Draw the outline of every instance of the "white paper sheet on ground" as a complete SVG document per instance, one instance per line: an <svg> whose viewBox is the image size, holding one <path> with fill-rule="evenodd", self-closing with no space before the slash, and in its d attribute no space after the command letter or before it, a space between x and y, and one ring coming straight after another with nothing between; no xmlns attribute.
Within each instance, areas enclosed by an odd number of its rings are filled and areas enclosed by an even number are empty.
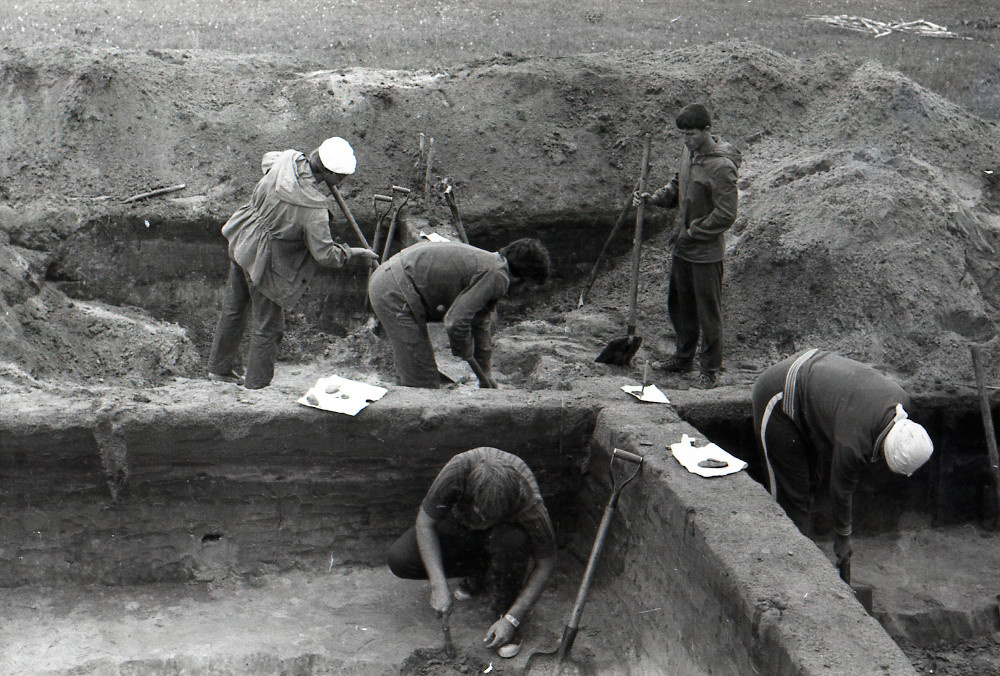
<svg viewBox="0 0 1000 676"><path fill-rule="evenodd" d="M733 456L714 443L710 443L702 447L694 447L692 438L684 433L681 441L670 445L673 456L689 471L704 477L718 477L738 472L748 467L747 463ZM714 465L725 462L725 466L701 466L701 463Z"/></svg>
<svg viewBox="0 0 1000 676"><path fill-rule="evenodd" d="M383 397L388 392L386 388L371 385L334 375L327 377L319 378L314 386L308 390L306 394L296 401L300 404L328 411L342 413L355 416L370 403Z"/></svg>
<svg viewBox="0 0 1000 676"><path fill-rule="evenodd" d="M648 402L670 404L669 399L654 385L651 384L644 387L640 385L630 385L622 386L622 390L642 401Z"/></svg>
<svg viewBox="0 0 1000 676"><path fill-rule="evenodd" d="M422 231L420 233L420 237L434 242L450 242L450 239L439 234L434 232L426 233Z"/></svg>

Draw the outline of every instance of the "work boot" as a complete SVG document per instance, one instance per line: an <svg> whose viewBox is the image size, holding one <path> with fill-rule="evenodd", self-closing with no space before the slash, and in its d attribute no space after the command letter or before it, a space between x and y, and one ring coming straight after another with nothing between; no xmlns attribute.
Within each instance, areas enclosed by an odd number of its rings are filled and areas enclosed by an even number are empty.
<svg viewBox="0 0 1000 676"><path fill-rule="evenodd" d="M693 385L696 389L712 389L716 387L717 383L717 374L709 371L702 371Z"/></svg>
<svg viewBox="0 0 1000 676"><path fill-rule="evenodd" d="M663 362L661 366L661 369L669 373L681 373L690 372L693 367L692 361L683 359L675 355L672 355Z"/></svg>
<svg viewBox="0 0 1000 676"><path fill-rule="evenodd" d="M243 375L237 373L235 369L225 374L219 374L211 372L208 373L208 379L214 381L231 383L239 385L243 385L245 381Z"/></svg>

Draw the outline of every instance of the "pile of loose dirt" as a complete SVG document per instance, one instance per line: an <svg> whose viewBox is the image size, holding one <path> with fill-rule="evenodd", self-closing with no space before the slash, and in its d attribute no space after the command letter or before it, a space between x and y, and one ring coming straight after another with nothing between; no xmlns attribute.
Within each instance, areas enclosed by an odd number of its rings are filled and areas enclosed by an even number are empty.
<svg viewBox="0 0 1000 676"><path fill-rule="evenodd" d="M560 282L548 298L504 321L499 370L512 385L567 388L574 379L602 372L590 365L592 348L624 328L628 266L623 257L599 279L588 299L587 314L575 313L578 275L585 272L636 180L641 131L654 132L653 183L668 181L681 148L672 118L687 101L705 100L716 113L715 131L742 149L740 215L729 236L725 294L728 368L751 373L805 345L832 348L895 373L915 387L938 388L972 380L968 342L987 342L988 369L1000 367L996 317L1000 302L1000 193L989 179L1000 155L999 129L875 63L855 63L836 56L798 61L746 42L729 42L666 52L623 52L554 59L503 59L448 71L409 73L359 69L321 70L280 57L237 57L209 52L92 50L66 44L0 52L0 149L0 242L35 268L29 283L16 267L2 270L6 339L20 343L9 359L27 374L129 382L152 382L154 373L196 374L198 360L178 329L122 314L112 322L134 328L118 332L105 328L108 315L57 297L49 285L100 287L127 244L156 263L135 277L142 298L170 291L174 317L197 336L211 335L209 312L184 312L183 302L203 302L222 282L183 269L185 262L223 249L218 227L249 193L259 174L258 158L267 150L289 147L305 149L333 131L349 138L359 153L359 169L346 193L365 229L373 226L362 205L394 183L416 187L411 210L430 224L450 221L446 204L434 190L424 200L419 133L435 138L434 185L455 184L472 242L490 247L526 233L541 236L553 250ZM650 345L669 332L666 304L671 219L651 217L640 286L640 331ZM104 267L76 262L65 244L90 238L109 252ZM125 205L120 200L145 190L181 183L189 187L177 198ZM328 348L290 333L291 358L305 361ZM146 233L114 229L117 218L140 219L145 212L157 227ZM353 238L343 223L334 223L339 238ZM89 359L80 347L104 343ZM624 251L631 233L623 232L616 251ZM140 346L137 335L156 335Z"/></svg>

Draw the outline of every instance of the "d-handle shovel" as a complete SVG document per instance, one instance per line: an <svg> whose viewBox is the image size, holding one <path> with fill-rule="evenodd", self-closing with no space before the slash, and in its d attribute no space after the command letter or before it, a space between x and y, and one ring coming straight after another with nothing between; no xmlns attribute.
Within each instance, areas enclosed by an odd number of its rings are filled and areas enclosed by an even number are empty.
<svg viewBox="0 0 1000 676"><path fill-rule="evenodd" d="M529 657L524 670L524 674L562 674L567 666L567 660L576 638L579 628L579 623L591 584L621 492L640 472L643 462L642 456L617 448L613 450L610 469L613 481L613 489L602 518L570 617L564 629L558 648L552 651L534 653ZM615 475L615 459L635 464L635 469L628 476L623 472L621 477ZM573 663L574 673L583 673L583 666Z"/></svg>

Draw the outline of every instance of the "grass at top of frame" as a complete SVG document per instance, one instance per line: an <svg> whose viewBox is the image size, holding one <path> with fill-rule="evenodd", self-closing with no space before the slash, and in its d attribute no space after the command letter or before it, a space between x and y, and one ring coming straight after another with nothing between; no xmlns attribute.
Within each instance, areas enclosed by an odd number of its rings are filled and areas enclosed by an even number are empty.
<svg viewBox="0 0 1000 676"><path fill-rule="evenodd" d="M626 49L669 49L728 39L747 39L797 58L830 52L880 62L957 101L976 95L975 84L986 78L1000 79L995 53L1000 30L965 30L974 40L948 40L894 34L880 39L807 20L814 15L850 14L883 21L923 19L959 28L964 20L989 19L989 10L978 2L951 3L940 0L680 0L465 0L344 0L291 4L268 0L176 0L170 3L151 0L8 0L0 4L0 44L18 48L64 39L96 47L219 50L228 52L290 54L312 65L329 68L359 66L434 70L507 55L551 57Z"/></svg>

